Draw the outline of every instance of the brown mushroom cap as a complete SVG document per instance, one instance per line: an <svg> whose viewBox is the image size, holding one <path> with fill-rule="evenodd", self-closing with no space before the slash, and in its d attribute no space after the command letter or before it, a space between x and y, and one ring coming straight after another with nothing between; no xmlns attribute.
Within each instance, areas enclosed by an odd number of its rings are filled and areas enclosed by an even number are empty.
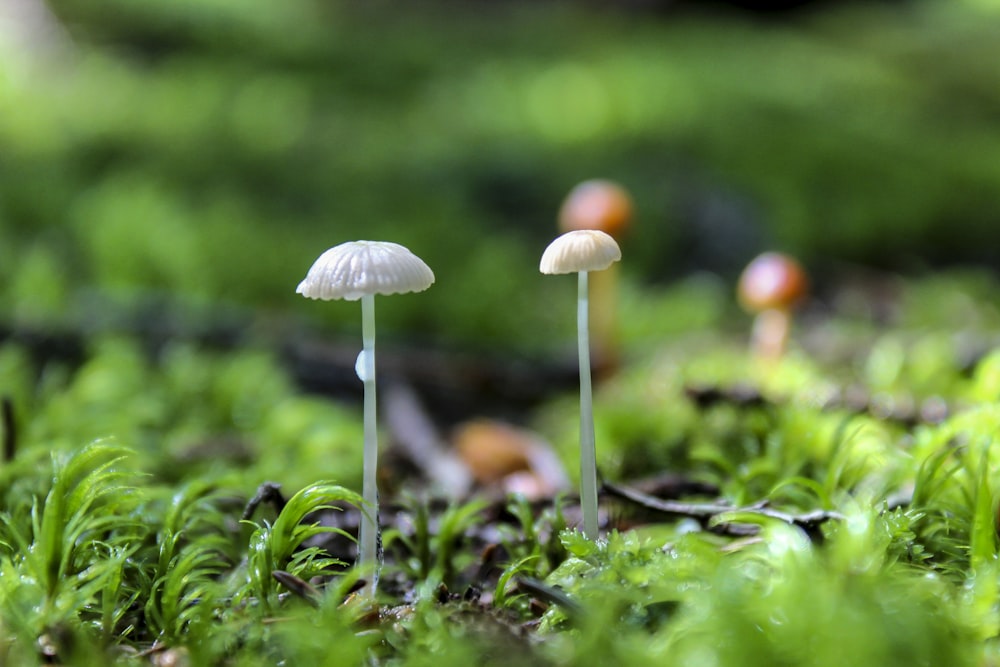
<svg viewBox="0 0 1000 667"><path fill-rule="evenodd" d="M581 182L568 194L561 207L558 218L560 231L565 232L576 230L590 229L602 231L616 238L620 238L629 225L632 215L632 202L627 192L620 185L608 180L595 179Z"/></svg>
<svg viewBox="0 0 1000 667"><path fill-rule="evenodd" d="M760 255L750 262L741 275L738 284L738 297L743 308L750 312L759 312L772 309L783 310L790 310L805 298L808 291L808 279L805 272L799 263L786 255L775 252L767 252Z"/></svg>

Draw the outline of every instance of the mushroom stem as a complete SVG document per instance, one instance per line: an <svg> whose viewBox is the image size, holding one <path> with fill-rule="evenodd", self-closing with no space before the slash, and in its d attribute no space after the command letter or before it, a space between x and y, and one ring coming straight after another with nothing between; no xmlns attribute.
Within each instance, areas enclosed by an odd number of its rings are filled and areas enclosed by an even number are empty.
<svg viewBox="0 0 1000 667"><path fill-rule="evenodd" d="M771 362L780 359L787 344L791 322L791 314L787 309L772 308L763 311L758 314L754 321L752 335L752 347L758 358Z"/></svg>
<svg viewBox="0 0 1000 667"><path fill-rule="evenodd" d="M619 363L619 351L617 331L617 265L613 264L604 270L597 272L589 278L590 286L590 319L592 362L598 379L605 378L611 375L617 370Z"/></svg>
<svg viewBox="0 0 1000 667"><path fill-rule="evenodd" d="M589 325L588 271L580 271L578 283L578 340L580 388L580 425L581 471L580 475L581 493L581 503L584 525L584 533L588 539L596 540L598 536L598 524L595 435L592 402L592 386L590 362Z"/></svg>
<svg viewBox="0 0 1000 667"><path fill-rule="evenodd" d="M359 528L359 554L358 563L362 568L371 570L372 581L369 592L374 595L378 578L377 552L378 518L377 460L378 451L376 409L375 358L374 345L375 339L374 294L366 294L361 297L362 313L363 358L357 365L359 372L363 367L364 401L363 417L364 423L363 493L365 505Z"/></svg>

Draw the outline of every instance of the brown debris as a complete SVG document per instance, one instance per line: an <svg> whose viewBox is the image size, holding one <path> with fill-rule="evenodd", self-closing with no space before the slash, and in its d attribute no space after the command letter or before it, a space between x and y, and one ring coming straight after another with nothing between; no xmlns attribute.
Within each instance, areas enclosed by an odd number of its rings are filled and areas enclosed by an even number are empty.
<svg viewBox="0 0 1000 667"><path fill-rule="evenodd" d="M531 500L554 495L568 486L567 478L558 460L547 443L534 433L497 420L476 419L457 426L452 438L455 449L478 484L508 492L520 493Z"/></svg>

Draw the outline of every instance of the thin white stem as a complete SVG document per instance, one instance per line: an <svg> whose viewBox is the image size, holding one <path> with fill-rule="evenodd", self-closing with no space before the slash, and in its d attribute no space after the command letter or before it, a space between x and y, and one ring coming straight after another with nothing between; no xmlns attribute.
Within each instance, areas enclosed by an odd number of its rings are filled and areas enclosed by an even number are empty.
<svg viewBox="0 0 1000 667"><path fill-rule="evenodd" d="M581 470L580 474L581 494L581 503L584 525L584 533L588 539L594 540L598 539L598 515L596 465L596 453L592 398L592 386L590 362L589 334L588 273L582 270L579 274L578 289L578 312L577 319L578 329L580 392L580 424Z"/></svg>
<svg viewBox="0 0 1000 667"><path fill-rule="evenodd" d="M374 295L363 295L362 300L363 361L358 364L359 369L363 366L364 400L364 435L363 496L365 503L365 511L362 515L359 532L359 566L369 572L372 579L369 591L374 597L378 579L377 544L378 527L377 525L378 515L377 463L378 449L376 412L375 355L374 348L375 338Z"/></svg>

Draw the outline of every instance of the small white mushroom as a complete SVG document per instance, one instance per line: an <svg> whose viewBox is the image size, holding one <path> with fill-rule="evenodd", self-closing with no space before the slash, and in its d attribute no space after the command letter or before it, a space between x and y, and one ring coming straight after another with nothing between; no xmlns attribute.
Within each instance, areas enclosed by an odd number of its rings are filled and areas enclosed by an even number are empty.
<svg viewBox="0 0 1000 667"><path fill-rule="evenodd" d="M598 539L598 520L595 440L592 401L592 386L590 365L588 296L588 272L606 269L621 258L620 248L610 235L596 230L578 230L566 233L556 238L544 251L540 264L540 271L545 274L578 273L578 305L577 320L581 407L580 422L581 469L581 504L584 522L584 534L591 539Z"/></svg>
<svg viewBox="0 0 1000 667"><path fill-rule="evenodd" d="M595 271L606 269L613 263L621 259L621 252L619 246L609 234L596 230L577 230L563 234L550 243L543 254L540 263L540 271L544 274L562 274Z"/></svg>
<svg viewBox="0 0 1000 667"><path fill-rule="evenodd" d="M304 280L299 283L296 292L308 298L326 300L340 299L354 301L366 295L414 292L426 290L434 281L434 274L423 261L402 245L390 242L366 241L356 241L341 244L327 250L315 261Z"/></svg>
<svg viewBox="0 0 1000 667"><path fill-rule="evenodd" d="M363 496L367 506L360 525L358 564L373 571L370 592L374 595L378 577L377 522L378 515L376 402L374 341L375 337L374 296L426 290L434 281L434 274L426 264L406 248L396 243L373 241L356 241L341 244L329 249L318 258L298 286L296 292L308 298L325 300L342 299L351 301L361 299L363 348L357 359L355 370L364 385L364 453Z"/></svg>

